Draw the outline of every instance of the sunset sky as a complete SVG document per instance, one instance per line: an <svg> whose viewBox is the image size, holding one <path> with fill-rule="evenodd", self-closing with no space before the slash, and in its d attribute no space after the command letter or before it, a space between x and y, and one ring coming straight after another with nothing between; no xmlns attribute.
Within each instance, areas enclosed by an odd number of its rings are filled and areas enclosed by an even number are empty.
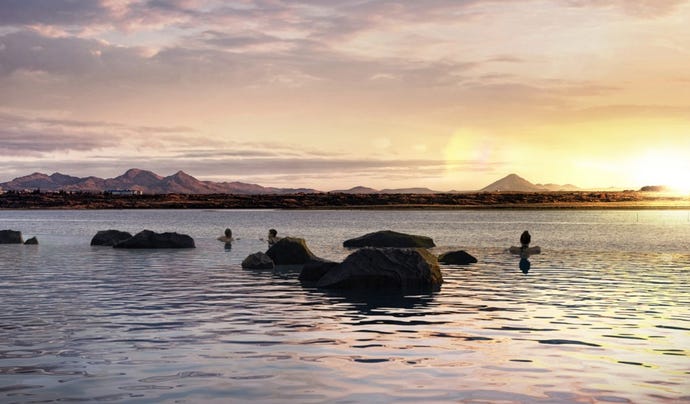
<svg viewBox="0 0 690 404"><path fill-rule="evenodd" d="M690 189L690 0L449 0L403 1L197 0L0 0L0 182L34 172L113 177L134 166L168 176L180 169L203 180L254 182L267 186L311 187L324 190L362 185L381 188L421 186L439 190L474 190L513 172L535 183L569 183L584 187L638 188L645 185L667 184Z"/></svg>

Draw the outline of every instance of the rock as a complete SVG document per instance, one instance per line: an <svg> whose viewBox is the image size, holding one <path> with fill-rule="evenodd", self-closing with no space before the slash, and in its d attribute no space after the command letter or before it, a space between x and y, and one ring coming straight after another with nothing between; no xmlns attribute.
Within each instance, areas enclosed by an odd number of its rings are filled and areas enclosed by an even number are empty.
<svg viewBox="0 0 690 404"><path fill-rule="evenodd" d="M258 252L251 254L245 258L241 264L242 268L249 269L272 269L276 266L273 261L269 256L262 252Z"/></svg>
<svg viewBox="0 0 690 404"><path fill-rule="evenodd" d="M473 263L477 263L477 259L471 255L464 251L459 250L457 251L452 251L444 253L438 256L438 260L440 263L452 265L467 265Z"/></svg>
<svg viewBox="0 0 690 404"><path fill-rule="evenodd" d="M157 233L149 230L145 230L140 232L128 239L120 242L114 245L115 248L140 249L173 248L195 248L194 240L190 236L173 232Z"/></svg>
<svg viewBox="0 0 690 404"><path fill-rule="evenodd" d="M19 244L23 243L22 235L20 231L8 230L0 230L0 244Z"/></svg>
<svg viewBox="0 0 690 404"><path fill-rule="evenodd" d="M276 242L273 246L270 247L266 253L273 261L277 265L303 265L309 261L317 258L308 248L304 239L291 237L285 237Z"/></svg>
<svg viewBox="0 0 690 404"><path fill-rule="evenodd" d="M436 246L431 238L425 236L413 235L386 230L370 233L360 237L347 240L343 243L343 247L382 247L405 248L430 248Z"/></svg>
<svg viewBox="0 0 690 404"><path fill-rule="evenodd" d="M442 275L436 257L423 249L371 248L363 248L353 253L346 258L343 263L327 272L317 283L316 287L345 289L362 288L374 288L379 289L386 288L406 290L420 290L438 289L443 282Z"/></svg>
<svg viewBox="0 0 690 404"><path fill-rule="evenodd" d="M26 245L37 245L39 244L37 239L36 237L32 237L28 239L23 243Z"/></svg>
<svg viewBox="0 0 690 404"><path fill-rule="evenodd" d="M301 271L299 276L299 280L303 282L316 282L319 280L329 271L340 264L336 262L329 261L320 259L316 259L310 261L305 264Z"/></svg>
<svg viewBox="0 0 690 404"><path fill-rule="evenodd" d="M96 235L92 239L90 245L93 246L113 246L132 237L130 233L112 229L108 230L98 231Z"/></svg>

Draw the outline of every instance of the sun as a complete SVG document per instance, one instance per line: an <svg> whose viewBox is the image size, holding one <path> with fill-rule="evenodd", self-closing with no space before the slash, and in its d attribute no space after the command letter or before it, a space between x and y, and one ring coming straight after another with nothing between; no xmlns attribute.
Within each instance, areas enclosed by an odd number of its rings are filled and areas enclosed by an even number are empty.
<svg viewBox="0 0 690 404"><path fill-rule="evenodd" d="M685 194L690 194L690 156L685 156L677 151L657 151L650 152L634 162L635 182L642 186L649 185L660 185L667 186L672 191Z"/></svg>

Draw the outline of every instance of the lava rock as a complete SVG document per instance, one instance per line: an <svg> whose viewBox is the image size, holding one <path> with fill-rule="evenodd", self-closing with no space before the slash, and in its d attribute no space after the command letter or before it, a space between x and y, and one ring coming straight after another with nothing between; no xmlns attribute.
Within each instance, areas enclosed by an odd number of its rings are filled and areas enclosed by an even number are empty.
<svg viewBox="0 0 690 404"><path fill-rule="evenodd" d="M37 239L36 237L32 237L28 239L23 243L26 245L37 245L39 244Z"/></svg>
<svg viewBox="0 0 690 404"><path fill-rule="evenodd" d="M299 280L303 282L317 282L328 272L339 265L339 263L320 259L316 259L310 261L305 264L301 271L299 276Z"/></svg>
<svg viewBox="0 0 690 404"><path fill-rule="evenodd" d="M140 232L128 239L120 242L114 245L114 248L137 249L154 249L169 248L173 249L188 248L195 248L194 240L190 236L183 234L179 234L174 232L158 233L149 230L145 230Z"/></svg>
<svg viewBox="0 0 690 404"><path fill-rule="evenodd" d="M272 269L276 266L273 261L269 256L262 252L257 252L246 257L241 264L242 268L249 269Z"/></svg>
<svg viewBox="0 0 690 404"><path fill-rule="evenodd" d="M381 247L404 248L430 248L435 246L434 242L431 238L424 236L401 233L389 230L384 230L371 233L355 238L347 240L343 243L343 247L349 247L353 248L362 247Z"/></svg>
<svg viewBox="0 0 690 404"><path fill-rule="evenodd" d="M438 258L438 261L443 264L456 265L466 265L474 263L477 263L477 259L473 256L466 252L462 250L452 251L441 254Z"/></svg>
<svg viewBox="0 0 690 404"><path fill-rule="evenodd" d="M277 265L302 265L312 260L317 258L308 248L304 239L291 237L285 237L276 242L273 246L270 247L266 253L273 261Z"/></svg>
<svg viewBox="0 0 690 404"><path fill-rule="evenodd" d="M351 254L339 265L331 269L317 282L316 286L323 288L352 289L371 289L431 290L440 288L443 281L442 275L436 257L424 249L372 248L363 248Z"/></svg>
<svg viewBox="0 0 690 404"><path fill-rule="evenodd" d="M131 233L112 229L108 230L98 231L96 235L92 239L90 243L91 246L113 246L132 237Z"/></svg>
<svg viewBox="0 0 690 404"><path fill-rule="evenodd" d="M8 230L0 230L0 244L22 244L23 240L22 235L20 231Z"/></svg>

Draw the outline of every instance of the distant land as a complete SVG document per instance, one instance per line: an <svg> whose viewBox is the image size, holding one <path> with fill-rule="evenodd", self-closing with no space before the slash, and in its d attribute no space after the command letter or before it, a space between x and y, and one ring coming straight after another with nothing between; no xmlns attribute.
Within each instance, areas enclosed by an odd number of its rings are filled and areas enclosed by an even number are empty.
<svg viewBox="0 0 690 404"><path fill-rule="evenodd" d="M221 182L201 181L181 171L166 177L141 169L130 169L120 176L107 179L92 177L81 178L57 173L50 175L35 173L0 184L0 209L147 209L151 208L172 209L188 208L201 209L237 209L258 208L281 209L476 209L480 208L537 209L564 208L588 209L614 208L618 209L637 208L654 208L669 209L690 207L690 198L663 193L666 188L658 186L645 187L639 191L583 191L571 185L536 185L515 174L511 174L477 191L471 192L437 192L427 188L375 189L361 186L348 189L325 192L307 188L275 188L240 182Z"/></svg>
<svg viewBox="0 0 690 404"><path fill-rule="evenodd" d="M233 194L248 195L271 194L322 193L325 191L308 188L288 188L266 187L256 184L240 182L224 182L202 181L182 171L169 176L164 177L150 171L133 168L119 176L105 179L92 176L84 177L71 176L56 172L50 175L38 172L11 180L0 184L0 191L32 191L39 190L43 192L100 192L128 190L144 194ZM516 192L520 193L545 192L582 191L582 189L570 184L565 185L551 184L534 184L516 174L511 174L483 188L478 192ZM478 191L440 191L419 187L377 190L366 186L358 186L354 188L326 191L332 193L359 194L431 194L473 192Z"/></svg>
<svg viewBox="0 0 690 404"><path fill-rule="evenodd" d="M35 173L0 184L0 190L9 191L38 190L52 192L62 191L71 192L103 192L117 190L127 190L138 191L144 194L279 194L306 193L316 193L321 192L313 189L299 188L281 188L265 187L255 184L239 182L223 182L201 181L181 171L169 176L164 177L150 171L133 168L118 177L106 179L91 176L82 178L56 173L49 175L41 173Z"/></svg>

